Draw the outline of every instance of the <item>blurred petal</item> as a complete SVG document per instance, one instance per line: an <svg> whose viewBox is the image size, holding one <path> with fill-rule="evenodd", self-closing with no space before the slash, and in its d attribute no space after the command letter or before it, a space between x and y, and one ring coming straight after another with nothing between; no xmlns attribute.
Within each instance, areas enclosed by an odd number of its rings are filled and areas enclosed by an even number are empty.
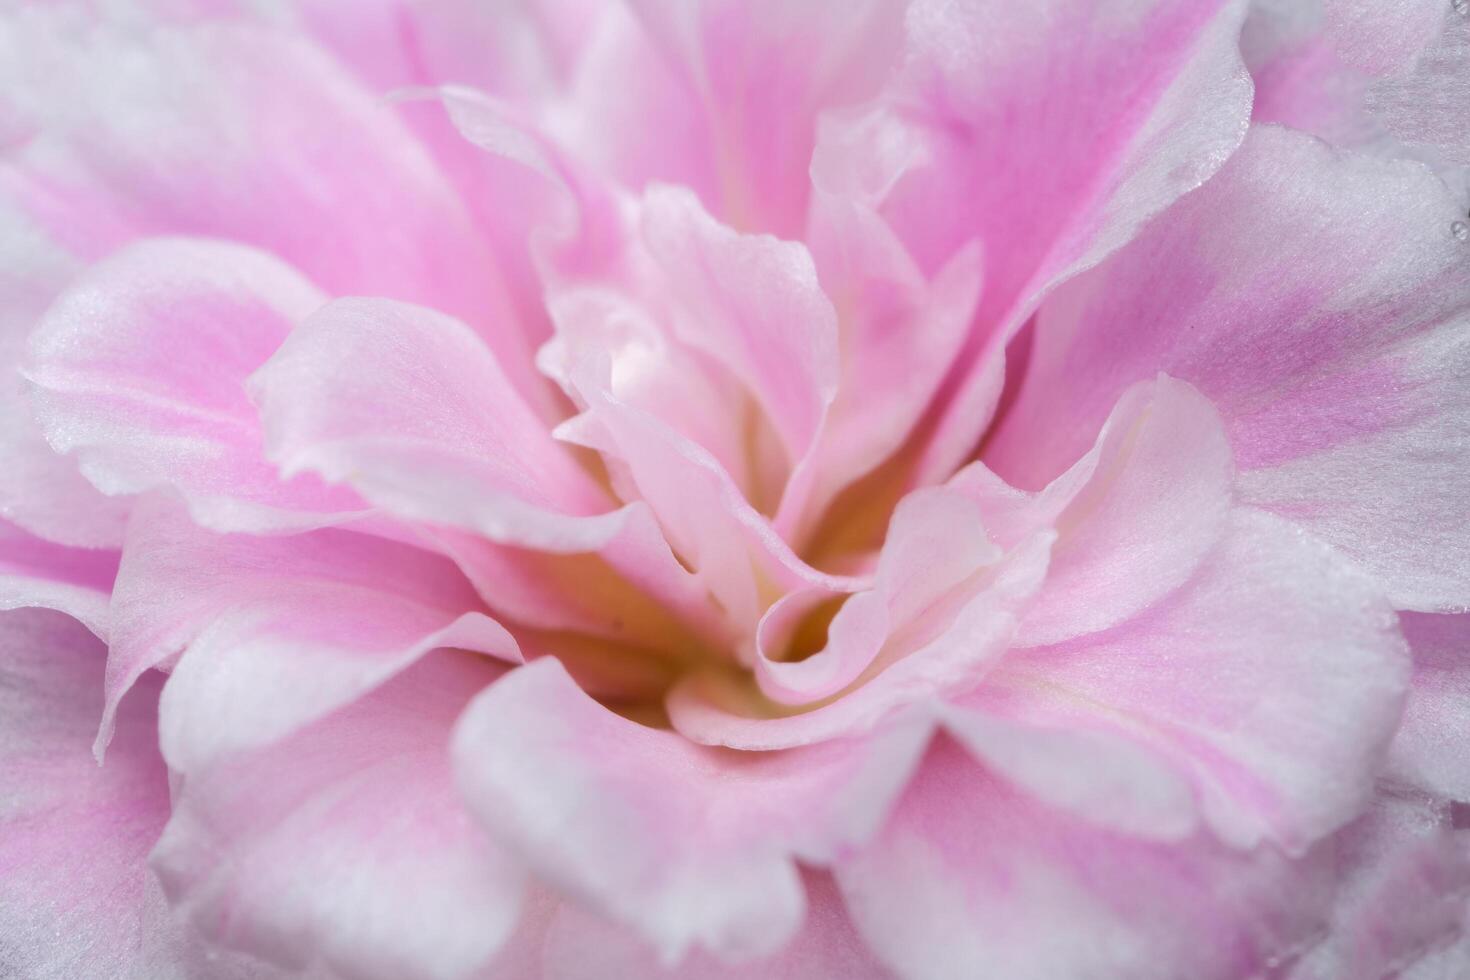
<svg viewBox="0 0 1470 980"><path fill-rule="evenodd" d="M157 684L149 682L119 715L116 745L107 765L99 768L88 749L101 705L104 647L78 625L52 612L0 612L0 737L6 781L0 792L0 964L8 975L29 980L73 980L83 977L155 978L165 980L279 980L279 974L252 961L207 951L170 917L145 860L169 813L169 787L155 739Z"/></svg>
<svg viewBox="0 0 1470 980"><path fill-rule="evenodd" d="M100 638L106 640L108 635L109 599L118 564L116 551L70 548L40 539L9 523L0 520L0 609L6 610L27 607L41 607L66 613L79 621Z"/></svg>
<svg viewBox="0 0 1470 980"><path fill-rule="evenodd" d="M32 327L78 267L77 260L0 193L0 363L6 366L0 377L0 460L0 515L41 537L63 544L85 547L108 547L120 544L126 504L103 496L79 473L75 459L60 456L47 443L33 417L29 386L17 368L26 359L26 344Z"/></svg>
<svg viewBox="0 0 1470 980"><path fill-rule="evenodd" d="M1339 834L1332 843L1339 879L1327 935L1285 974L1291 980L1379 980L1384 977L1429 979L1434 973L1415 973L1413 968L1461 934L1470 916L1470 844L1463 830L1454 829L1447 805L1418 795L1383 791L1366 814Z"/></svg>
<svg viewBox="0 0 1470 980"><path fill-rule="evenodd" d="M619 130L593 115L586 125L593 144L607 146L603 153L626 166L625 180L635 188L651 180L673 180L696 189L712 214L738 228L794 236L804 219L810 186L808 173L819 112L831 107L860 101L875 93L898 54L903 4L879 0L788 2L776 0L633 0L631 5L652 40L652 49L628 65L633 70L617 78L618 92L627 93L627 78L649 75L662 82L633 88L637 103L622 109ZM608 67L586 79L579 102L595 112L601 102L591 83L600 79L606 88L611 66L620 63L607 54ZM627 144L653 140L658 152L639 154Z"/></svg>

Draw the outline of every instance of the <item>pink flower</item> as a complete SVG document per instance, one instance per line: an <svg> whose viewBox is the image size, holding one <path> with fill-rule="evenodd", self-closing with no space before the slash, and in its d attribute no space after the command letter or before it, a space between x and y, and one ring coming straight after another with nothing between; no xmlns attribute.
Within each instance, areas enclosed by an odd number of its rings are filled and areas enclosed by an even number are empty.
<svg viewBox="0 0 1470 980"><path fill-rule="evenodd" d="M207 978L1000 977L1017 980L1454 977L1470 971L1463 803L1470 802L1470 497L1470 238L1463 103L1470 24L1448 0L810 0L378 0L257 4L224 0L61 1L0 13L0 459L0 609L0 639L0 974L28 978Z"/></svg>

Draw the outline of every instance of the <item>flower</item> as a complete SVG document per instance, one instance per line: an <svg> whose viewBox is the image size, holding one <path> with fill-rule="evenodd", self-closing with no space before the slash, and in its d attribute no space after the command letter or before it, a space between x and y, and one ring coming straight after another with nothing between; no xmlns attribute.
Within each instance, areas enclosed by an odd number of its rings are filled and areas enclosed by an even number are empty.
<svg viewBox="0 0 1470 980"><path fill-rule="evenodd" d="M1461 240L1470 149L1443 93L1464 86L1468 21L1438 1L819 0L373 0L361 3L62 2L0 14L0 335L4 335L0 595L1 617L0 965L17 977L836 977L1178 978L1448 976L1466 970L1467 677L1470 250Z"/></svg>

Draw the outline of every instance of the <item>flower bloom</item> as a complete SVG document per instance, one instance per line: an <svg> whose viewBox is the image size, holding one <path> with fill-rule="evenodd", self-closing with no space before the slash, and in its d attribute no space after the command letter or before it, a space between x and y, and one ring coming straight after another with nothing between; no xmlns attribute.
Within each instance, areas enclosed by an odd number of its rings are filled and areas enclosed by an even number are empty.
<svg viewBox="0 0 1470 980"><path fill-rule="evenodd" d="M1470 801L1470 183L1470 16L1448 0L382 0L261 4L223 0L56 1L0 12L0 573L0 955L0 974L24 978L996 977L1011 980L1330 980L1467 976L1470 867L1459 801Z"/></svg>

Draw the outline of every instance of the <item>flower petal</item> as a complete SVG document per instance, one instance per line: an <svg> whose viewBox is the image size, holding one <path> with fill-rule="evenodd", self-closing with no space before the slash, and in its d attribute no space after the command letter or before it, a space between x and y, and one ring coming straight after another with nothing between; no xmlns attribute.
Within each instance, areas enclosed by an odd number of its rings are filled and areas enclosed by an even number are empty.
<svg viewBox="0 0 1470 980"><path fill-rule="evenodd" d="M819 112L833 106L858 102L874 94L896 59L903 5L877 0L824 0L794 4L776 0L633 0L631 5L652 40L617 81L616 92L626 101L629 77L652 76L663 84L645 83L631 90L643 98L607 119L588 119L588 142L609 147L601 155L624 164L625 181L635 188L651 180L672 180L694 188L714 215L738 228L792 236L800 230L810 189L808 170ZM621 62L605 53L607 66L584 80L577 102L595 113L608 98L609 71ZM658 153L638 152L623 145L653 139ZM591 89L600 80L603 93Z"/></svg>
<svg viewBox="0 0 1470 980"><path fill-rule="evenodd" d="M1410 978L1418 976L1411 968L1457 937L1470 917L1470 845L1463 830L1454 829L1449 809L1442 801L1384 789L1366 814L1329 842L1338 867L1339 882L1326 936L1286 973L1288 980L1377 980L1387 976Z"/></svg>
<svg viewBox="0 0 1470 980"><path fill-rule="evenodd" d="M141 977L180 980L206 975L221 980L281 980L280 974L252 960L205 951L195 937L171 919L145 858L170 811L167 774L156 748L154 707L158 685L149 681L119 716L115 749L105 768L98 766L88 750L100 708L105 648L77 624L50 611L0 613L0 736L6 780L0 796L0 963L8 975L36 980L72 980L79 977Z"/></svg>
<svg viewBox="0 0 1470 980"><path fill-rule="evenodd" d="M1400 615L1401 625L1413 655L1414 669L1404 717L1389 751L1388 772L1392 778L1445 798L1470 802L1470 734L1464 721L1470 712L1470 615L1434 615L1407 613Z"/></svg>
<svg viewBox="0 0 1470 980"><path fill-rule="evenodd" d="M669 297L673 307L672 331L682 342L713 356L746 385L780 438L791 470L806 457L819 433L836 390L838 378L837 317L830 301L821 290L812 258L804 245L764 236L740 235L709 217L691 192L662 186L647 192L642 211L642 237L662 272L662 294Z"/></svg>
<svg viewBox="0 0 1470 980"><path fill-rule="evenodd" d="M1327 33L1340 55L1346 62L1374 74L1382 74L1410 64L1437 34L1451 8L1437 0L1323 0Z"/></svg>
<svg viewBox="0 0 1470 980"><path fill-rule="evenodd" d="M125 495L168 486L183 494L200 522L225 530L271 531L342 521L365 508L351 494L330 490L313 477L284 482L264 459L260 423L244 386L245 379L276 350L296 323L326 298L291 268L267 254L245 246L208 240L152 239L137 242L91 268L63 292L34 330L26 375L34 385L38 419L55 449L77 454L83 473L106 494Z"/></svg>
<svg viewBox="0 0 1470 980"><path fill-rule="evenodd" d="M636 928L672 963L694 945L729 959L773 954L798 930L804 897L792 859L821 863L874 832L927 736L926 725L898 726L870 739L770 754L742 754L692 745L677 733L647 728L612 713L582 692L556 661L543 660L513 672L479 697L463 717L455 739L456 764L462 789L476 814L538 873L598 911Z"/></svg>
<svg viewBox="0 0 1470 980"><path fill-rule="evenodd" d="M978 685L1008 648L1023 610L1044 579L1053 533L1037 533L1000 560L985 562L957 581L942 574L921 587L887 596L871 593L847 600L861 602L850 618L851 630L833 623L829 648L818 654L836 661L816 674L815 682L824 682L828 671L845 678L858 665L861 673L838 695L787 709L763 694L749 677L716 670L692 674L672 689L665 704L675 729L694 742L750 750L781 749L859 735L906 711L930 714L937 699L966 692ZM936 507L915 503L915 534L907 544L919 550L932 539L936 518L965 513L950 502ZM875 655L871 638L862 636L877 598L888 604L873 626L890 630ZM958 548L930 571L953 571L964 568L965 548ZM903 629L893 629L887 618L895 611L905 620ZM931 491L939 501L948 491Z"/></svg>
<svg viewBox="0 0 1470 980"><path fill-rule="evenodd" d="M210 940L295 968L319 957L342 976L356 978L456 980L469 977L492 957L514 925L520 901L521 875L514 863L488 840L464 811L454 789L447 752L450 728L467 699L502 668L466 654L447 651L422 661L358 702L309 726L274 746L211 765L185 776L169 823L151 859L171 899Z"/></svg>
<svg viewBox="0 0 1470 980"><path fill-rule="evenodd" d="M599 977L634 977L660 980L740 980L757 976L771 980L806 980L813 977L840 977L846 980L887 980L891 975L875 960L859 938L830 875L804 869L802 876L807 902L806 916L796 937L775 955L734 965L697 950L672 967L658 958L656 950L638 939L636 935L569 903L561 903L551 918L542 953L545 980L592 980Z"/></svg>
<svg viewBox="0 0 1470 980"><path fill-rule="evenodd" d="M951 484L958 490L975 494L983 516L1007 542L1036 526L1056 526L1058 535L1045 583L1027 612L1017 642L1020 646L1052 643L1115 626L1147 608L1186 581L1217 542L1225 526L1232 495L1230 449L1217 411L1195 388L1166 376L1130 387L1114 406L1091 451L1031 500L1026 518L1010 513L1015 503L996 501L997 489L981 464L960 473ZM991 505L998 503L1008 511L991 514Z"/></svg>
<svg viewBox="0 0 1470 980"><path fill-rule="evenodd" d="M1135 980L1227 980L1256 975L1308 936L1320 920L1328 880L1319 865L1294 866L1273 853L1237 854L1203 837L1175 844L1150 843L1118 835L1029 799L987 773L949 742L937 741L880 838L836 867L837 880L861 933L888 965L907 978L999 975L1016 980L1125 977Z"/></svg>
<svg viewBox="0 0 1470 980"><path fill-rule="evenodd" d="M66 613L76 619L104 641L108 636L109 600L118 565L116 551L70 548L40 539L5 521L0 521L0 609L6 610L27 607L42 607Z"/></svg>
<svg viewBox="0 0 1470 980"><path fill-rule="evenodd" d="M1027 319L1048 291L1125 243L1147 219L1212 175L1241 142L1250 113L1251 81L1240 60L1237 37L1247 4L1238 1L1118 0L1082 5L1056 0L1020 4L986 0L918 0L907 9L907 60L875 106L827 125L818 144L812 174L822 189L875 205L929 275L974 238L981 240L988 273L974 332L951 374L953 408L928 437L935 453L965 452L978 442L974 391L989 384L992 356Z"/></svg>
<svg viewBox="0 0 1470 980"><path fill-rule="evenodd" d="M1003 699L1002 714L1039 723L1108 731L1160 753L1194 783L1201 815L1221 840L1246 848L1266 839L1298 851L1352 818L1369 798L1379 762L1399 719L1409 666L1395 618L1373 583L1329 548L1278 518L1242 507L1233 513L1221 542L1189 582L1139 617L1109 631L1051 646L1014 651L964 703L985 712L988 697Z"/></svg>
<svg viewBox="0 0 1470 980"><path fill-rule="evenodd" d="M307 39L236 23L163 24L143 18L104 18L87 10L30 8L0 25L0 110L32 139L13 158L13 176L43 191L19 199L48 229L85 259L99 258L134 236L184 234L230 238L275 252L330 294L368 294L434 305L475 324L495 348L525 398L544 388L532 369L528 344L509 311L490 251L430 156L391 109Z"/></svg>
<svg viewBox="0 0 1470 980"><path fill-rule="evenodd" d="M1464 478L1470 309L1470 255L1448 230L1460 211L1441 182L1418 164L1341 154L1301 134L1261 126L1221 174L1155 223L1139 241L1053 298L1040 315L1026 384L985 452L985 460L1005 478L1024 486L1039 486L1078 456L1087 431L1128 384L1164 371L1199 388L1226 421L1244 500L1293 519L1339 548L1380 578L1400 608L1446 610L1470 606L1470 528L1458 489Z"/></svg>
<svg viewBox="0 0 1470 980"><path fill-rule="evenodd" d="M200 530L160 500L142 503L132 522L112 602L112 646L108 670L108 711L98 737L99 751L108 741L111 713L133 682L148 668L173 661L183 650L174 684L166 691L161 738L171 768L188 771L216 756L274 740L362 695L437 646L456 646L518 661L516 643L483 610L470 584L448 560L420 549L357 532L330 530L286 537L217 536Z"/></svg>
<svg viewBox="0 0 1470 980"><path fill-rule="evenodd" d="M287 476L313 472L333 482L347 482L364 497L402 518L471 529L494 540L552 550L588 550L611 534L617 519L573 521L566 517L591 517L606 510L609 500L511 387L493 354L466 325L432 310L383 299L336 299L309 316L250 381L250 390L260 405L268 453Z"/></svg>
<svg viewBox="0 0 1470 980"><path fill-rule="evenodd" d="M62 544L83 547L114 547L120 543L127 505L101 495L78 471L75 459L59 456L46 442L33 416L29 386L17 368L25 361L27 339L35 322L76 271L79 262L0 192L0 363L6 366L0 377L0 458L7 462L0 470L0 515L37 535Z"/></svg>

